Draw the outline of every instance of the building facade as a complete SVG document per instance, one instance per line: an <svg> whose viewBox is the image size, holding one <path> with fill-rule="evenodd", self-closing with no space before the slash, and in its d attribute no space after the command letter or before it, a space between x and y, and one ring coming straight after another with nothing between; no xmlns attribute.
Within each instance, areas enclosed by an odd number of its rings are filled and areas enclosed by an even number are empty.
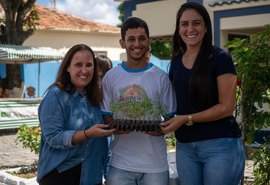
<svg viewBox="0 0 270 185"><path fill-rule="evenodd" d="M99 23L88 20L75 16L57 11L57 10L43 6L37 4L35 8L39 16L37 28L33 35L26 40L23 45L29 46L46 47L51 47L56 49L69 48L74 45L79 43L83 43L89 46L93 49L96 54L104 54L108 56L111 60L120 60L120 55L124 52L119 43L120 35L120 29L117 27Z"/></svg>
<svg viewBox="0 0 270 185"><path fill-rule="evenodd" d="M209 12L212 21L213 29L214 43L216 46L223 47L230 40L236 37L249 37L253 34L264 29L266 25L270 25L270 0L193 0L194 1L203 4ZM175 29L175 24L176 14L179 8L182 4L191 0L121 0L114 0L116 1L124 3L124 8L125 18L132 16L136 16L144 19L148 23L151 37L154 39L170 39Z"/></svg>

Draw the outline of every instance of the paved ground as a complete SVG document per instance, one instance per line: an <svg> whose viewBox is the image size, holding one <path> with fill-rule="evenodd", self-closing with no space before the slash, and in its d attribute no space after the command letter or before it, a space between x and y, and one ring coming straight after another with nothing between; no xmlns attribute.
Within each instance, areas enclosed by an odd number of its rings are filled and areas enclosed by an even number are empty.
<svg viewBox="0 0 270 185"><path fill-rule="evenodd" d="M15 132L15 131L4 132L0 130L0 169L2 169L6 167L13 167L32 164L38 159L38 155L34 154L34 152L32 152L27 148L23 148L22 144L20 143L17 144L16 140L17 136Z"/></svg>
<svg viewBox="0 0 270 185"><path fill-rule="evenodd" d="M27 148L23 148L21 143L17 144L16 140L17 136L15 132L14 131L10 132L7 133L0 130L0 170L6 168L15 167L19 166L32 164L38 159L38 155L33 152L32 152ZM176 181L177 174L175 174L176 170L175 166L175 162L174 153L169 153L169 157L168 157L170 165L170 175L172 182L169 184L175 185L173 184L178 184ZM246 182L254 181L253 180L253 176L252 172L253 170L252 166L252 161L246 161L245 180L246 184L250 184ZM0 181L0 185L4 185L1 183Z"/></svg>

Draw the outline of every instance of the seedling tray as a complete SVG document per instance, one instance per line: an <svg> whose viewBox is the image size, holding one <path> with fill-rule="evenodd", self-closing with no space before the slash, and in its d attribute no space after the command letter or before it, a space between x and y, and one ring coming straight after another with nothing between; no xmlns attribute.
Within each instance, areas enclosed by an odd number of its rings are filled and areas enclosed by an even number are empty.
<svg viewBox="0 0 270 185"><path fill-rule="evenodd" d="M159 131L160 129L160 125L161 121L159 120L140 120L122 119L114 119L113 123L111 123L111 127L121 131L133 131L150 132Z"/></svg>

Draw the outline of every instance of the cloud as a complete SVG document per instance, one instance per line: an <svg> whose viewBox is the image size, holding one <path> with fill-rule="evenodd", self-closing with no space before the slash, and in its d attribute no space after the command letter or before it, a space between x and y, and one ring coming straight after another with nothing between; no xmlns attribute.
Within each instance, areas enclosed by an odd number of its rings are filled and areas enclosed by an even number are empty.
<svg viewBox="0 0 270 185"><path fill-rule="evenodd" d="M61 1L57 1L56 5L56 9L60 10L60 11L68 13L74 15L79 16L83 18L97 22L98 22L115 26L120 23L120 21L118 17L119 13L117 9L119 2L114 2L114 0L63 0Z"/></svg>

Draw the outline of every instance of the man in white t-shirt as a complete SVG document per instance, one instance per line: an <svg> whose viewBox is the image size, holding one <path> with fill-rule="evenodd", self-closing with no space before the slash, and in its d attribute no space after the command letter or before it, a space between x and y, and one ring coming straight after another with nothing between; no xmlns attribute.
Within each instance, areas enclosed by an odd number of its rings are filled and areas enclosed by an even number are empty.
<svg viewBox="0 0 270 185"><path fill-rule="evenodd" d="M150 46L149 31L147 24L141 19L135 17L131 17L126 20L121 29L121 34L120 45L126 50L127 56L127 61L122 63L109 71L105 75L102 82L104 99L101 107L103 112L104 118L106 123L111 123L116 116L111 103L116 103L128 101L142 102L146 101L158 104L164 108L167 116L173 116L175 112L176 108L175 94L167 74L163 71L149 62L149 58L148 54ZM146 131L116 131L114 139L111 144L110 148L112 152L109 175L107 181L107 185L168 185L169 175L167 157L166 142L164 136L160 130L150 131ZM126 108L118 118L130 118L141 119L132 109ZM143 118L151 119L151 115L146 114Z"/></svg>

